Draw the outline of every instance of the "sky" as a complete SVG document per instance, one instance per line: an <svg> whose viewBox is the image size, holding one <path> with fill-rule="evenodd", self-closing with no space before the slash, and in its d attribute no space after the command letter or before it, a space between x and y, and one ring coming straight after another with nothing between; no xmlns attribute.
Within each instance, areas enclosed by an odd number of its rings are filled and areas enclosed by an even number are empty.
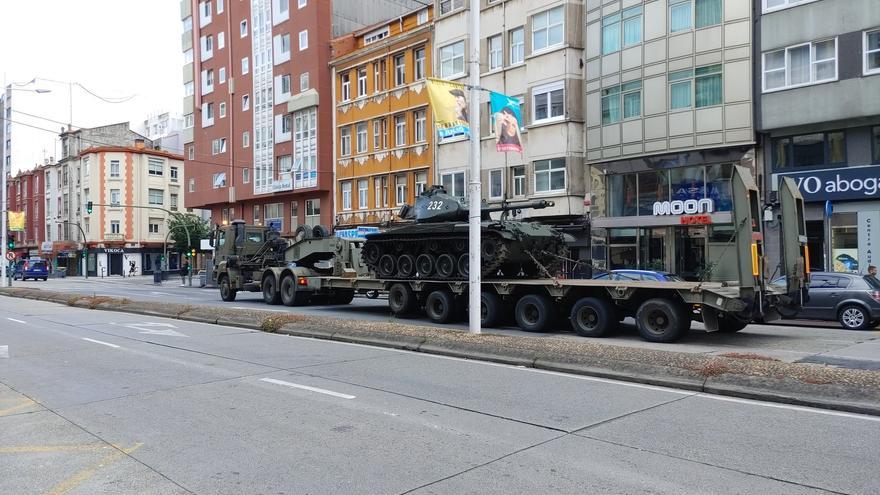
<svg viewBox="0 0 880 495"><path fill-rule="evenodd" d="M133 130L140 131L144 120L150 115L166 112L181 114L183 99L180 0L49 0L35 1L1 0L0 8L0 82L24 89L49 89L50 93L12 90L12 173L43 163L44 158L60 156L59 132L70 120L69 82L78 83L99 96L110 99L119 99L134 95L128 102L113 104L104 102L74 84L72 91L72 122L74 127L91 127L128 121ZM35 79L35 84L17 86ZM63 83L45 81L39 78L55 80Z"/></svg>

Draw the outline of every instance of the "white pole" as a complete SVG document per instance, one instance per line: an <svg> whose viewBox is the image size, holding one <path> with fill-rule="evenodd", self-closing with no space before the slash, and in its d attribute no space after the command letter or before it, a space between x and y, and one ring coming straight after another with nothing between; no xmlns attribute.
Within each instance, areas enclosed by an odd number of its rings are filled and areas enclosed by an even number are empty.
<svg viewBox="0 0 880 495"><path fill-rule="evenodd" d="M481 192L480 171L481 167L480 138L480 20L480 0L470 0L470 59L469 63L470 97L469 119L470 135L470 162L469 199L469 332L473 334L481 334L481 306L480 302L481 286L481 261L480 257L481 227Z"/></svg>
<svg viewBox="0 0 880 495"><path fill-rule="evenodd" d="M0 272L1 277L0 287L5 287L9 286L9 279L6 272L11 269L8 260L6 259L7 247L7 177L5 159L5 143L3 148L4 152L0 157L0 175L2 175L0 182L2 189L2 209L0 209L0 217L2 217L2 221L0 221L0 232L2 232L2 248L0 248L0 262L5 269ZM4 98L4 113L11 114L7 109L10 104L9 97L11 93L10 85L4 88L5 93ZM4 144L8 137L4 130L3 136ZM5 119L2 123L4 129L8 127Z"/></svg>

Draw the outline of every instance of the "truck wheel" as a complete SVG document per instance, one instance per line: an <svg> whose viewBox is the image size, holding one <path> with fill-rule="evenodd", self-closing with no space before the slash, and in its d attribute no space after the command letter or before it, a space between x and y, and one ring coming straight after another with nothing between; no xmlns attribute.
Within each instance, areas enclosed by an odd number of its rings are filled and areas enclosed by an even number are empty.
<svg viewBox="0 0 880 495"><path fill-rule="evenodd" d="M412 314L417 309L417 301L416 296L409 284L401 283L395 283L390 287L388 295L389 307L393 314L400 316L404 316Z"/></svg>
<svg viewBox="0 0 880 495"><path fill-rule="evenodd" d="M282 303L287 306L297 306L298 300L302 300L302 293L298 294L296 288L296 277L289 273L282 278L280 289L280 295Z"/></svg>
<svg viewBox="0 0 880 495"><path fill-rule="evenodd" d="M499 296L493 292L483 291L481 294L480 304L481 308L481 326L488 327L495 327L502 321L504 306Z"/></svg>
<svg viewBox="0 0 880 495"><path fill-rule="evenodd" d="M618 322L617 312L612 304L606 300L593 297L584 297L576 302L572 308L570 314L570 320L572 328L577 334L586 337L602 337L617 326Z"/></svg>
<svg viewBox="0 0 880 495"><path fill-rule="evenodd" d="M223 275L220 279L219 284L221 299L226 302L230 302L235 301L237 292L237 290L232 289L229 280L228 276Z"/></svg>
<svg viewBox="0 0 880 495"><path fill-rule="evenodd" d="M416 265L417 273L420 277L425 278L430 276L434 272L435 262L434 257L430 254L423 253L418 256L416 260Z"/></svg>
<svg viewBox="0 0 880 495"><path fill-rule="evenodd" d="M436 323L447 323L452 320L455 313L455 303L454 298L448 290L435 290L428 295L425 304L425 311L430 320Z"/></svg>
<svg viewBox="0 0 880 495"><path fill-rule="evenodd" d="M278 289L276 280L274 276L268 273L262 280L262 290L264 302L271 305L278 305L281 301L281 295Z"/></svg>
<svg viewBox="0 0 880 495"><path fill-rule="evenodd" d="M330 304L343 305L350 304L354 298L355 292L353 289L336 289L330 299Z"/></svg>
<svg viewBox="0 0 880 495"><path fill-rule="evenodd" d="M326 227L322 225L315 225L312 229L312 238L317 239L322 239L330 237L330 233Z"/></svg>
<svg viewBox="0 0 880 495"><path fill-rule="evenodd" d="M849 330L861 330L867 327L869 323L868 317L864 309L859 306L853 305L843 307L838 315L838 319L842 327Z"/></svg>
<svg viewBox="0 0 880 495"><path fill-rule="evenodd" d="M456 262L452 255L448 254L442 254L437 258L436 269L438 277L445 279L450 278L454 275L455 271Z"/></svg>
<svg viewBox="0 0 880 495"><path fill-rule="evenodd" d="M404 254L399 257L397 261L397 267L399 276L406 278L411 278L415 273L415 259L412 255L408 254Z"/></svg>
<svg viewBox="0 0 880 495"><path fill-rule="evenodd" d="M463 277L469 277L469 253L463 253L458 258L457 265L459 273Z"/></svg>
<svg viewBox="0 0 880 495"><path fill-rule="evenodd" d="M378 270L380 277L393 277L396 273L396 266L395 260L393 256L389 254L385 254L379 259Z"/></svg>
<svg viewBox="0 0 880 495"><path fill-rule="evenodd" d="M728 317L720 317L718 320L719 326L718 331L724 333L734 333L739 331L745 328L748 324L748 322L744 322L736 318L730 316Z"/></svg>
<svg viewBox="0 0 880 495"><path fill-rule="evenodd" d="M690 321L687 313L682 305L664 298L656 298L648 300L641 304L637 311L635 319L640 335L644 340L652 342L673 342L683 335L689 327Z"/></svg>
<svg viewBox="0 0 880 495"><path fill-rule="evenodd" d="M529 294L522 297L517 303L515 309L515 316L517 323L521 330L531 332L546 332L549 328L552 322L552 314L553 306L548 296L537 294Z"/></svg>

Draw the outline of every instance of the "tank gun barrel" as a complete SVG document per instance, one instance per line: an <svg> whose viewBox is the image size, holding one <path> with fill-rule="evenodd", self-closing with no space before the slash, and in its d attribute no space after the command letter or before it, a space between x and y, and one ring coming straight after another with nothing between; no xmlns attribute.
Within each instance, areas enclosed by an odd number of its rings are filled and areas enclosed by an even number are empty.
<svg viewBox="0 0 880 495"><path fill-rule="evenodd" d="M531 200L529 201L509 202L505 202L500 205L483 207L480 211L486 213L517 210L524 209L542 209L554 206L555 202L546 200Z"/></svg>

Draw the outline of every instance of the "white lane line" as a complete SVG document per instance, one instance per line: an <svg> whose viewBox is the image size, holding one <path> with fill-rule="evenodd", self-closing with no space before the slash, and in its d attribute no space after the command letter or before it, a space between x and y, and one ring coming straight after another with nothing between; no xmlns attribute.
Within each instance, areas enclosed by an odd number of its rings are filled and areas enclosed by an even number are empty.
<svg viewBox="0 0 880 495"><path fill-rule="evenodd" d="M867 415L829 410L800 406L786 404L770 403L752 400L699 393L695 397L720 401L739 403L764 407L797 411L825 415L880 422L880 417Z"/></svg>
<svg viewBox="0 0 880 495"><path fill-rule="evenodd" d="M26 322L24 321L13 318L7 317L6 319L22 324L26 324Z"/></svg>
<svg viewBox="0 0 880 495"><path fill-rule="evenodd" d="M0 346L0 358L9 358L9 356L8 345L2 345L4 346Z"/></svg>
<svg viewBox="0 0 880 495"><path fill-rule="evenodd" d="M82 338L82 340L83 340L115 348L120 348L120 346L118 345L113 344L101 341L88 338Z"/></svg>
<svg viewBox="0 0 880 495"><path fill-rule="evenodd" d="M259 380L269 383L305 390L328 395L345 399L353 399L357 397L355 396L336 392L324 389L303 385L293 383L269 378L263 378Z"/></svg>

